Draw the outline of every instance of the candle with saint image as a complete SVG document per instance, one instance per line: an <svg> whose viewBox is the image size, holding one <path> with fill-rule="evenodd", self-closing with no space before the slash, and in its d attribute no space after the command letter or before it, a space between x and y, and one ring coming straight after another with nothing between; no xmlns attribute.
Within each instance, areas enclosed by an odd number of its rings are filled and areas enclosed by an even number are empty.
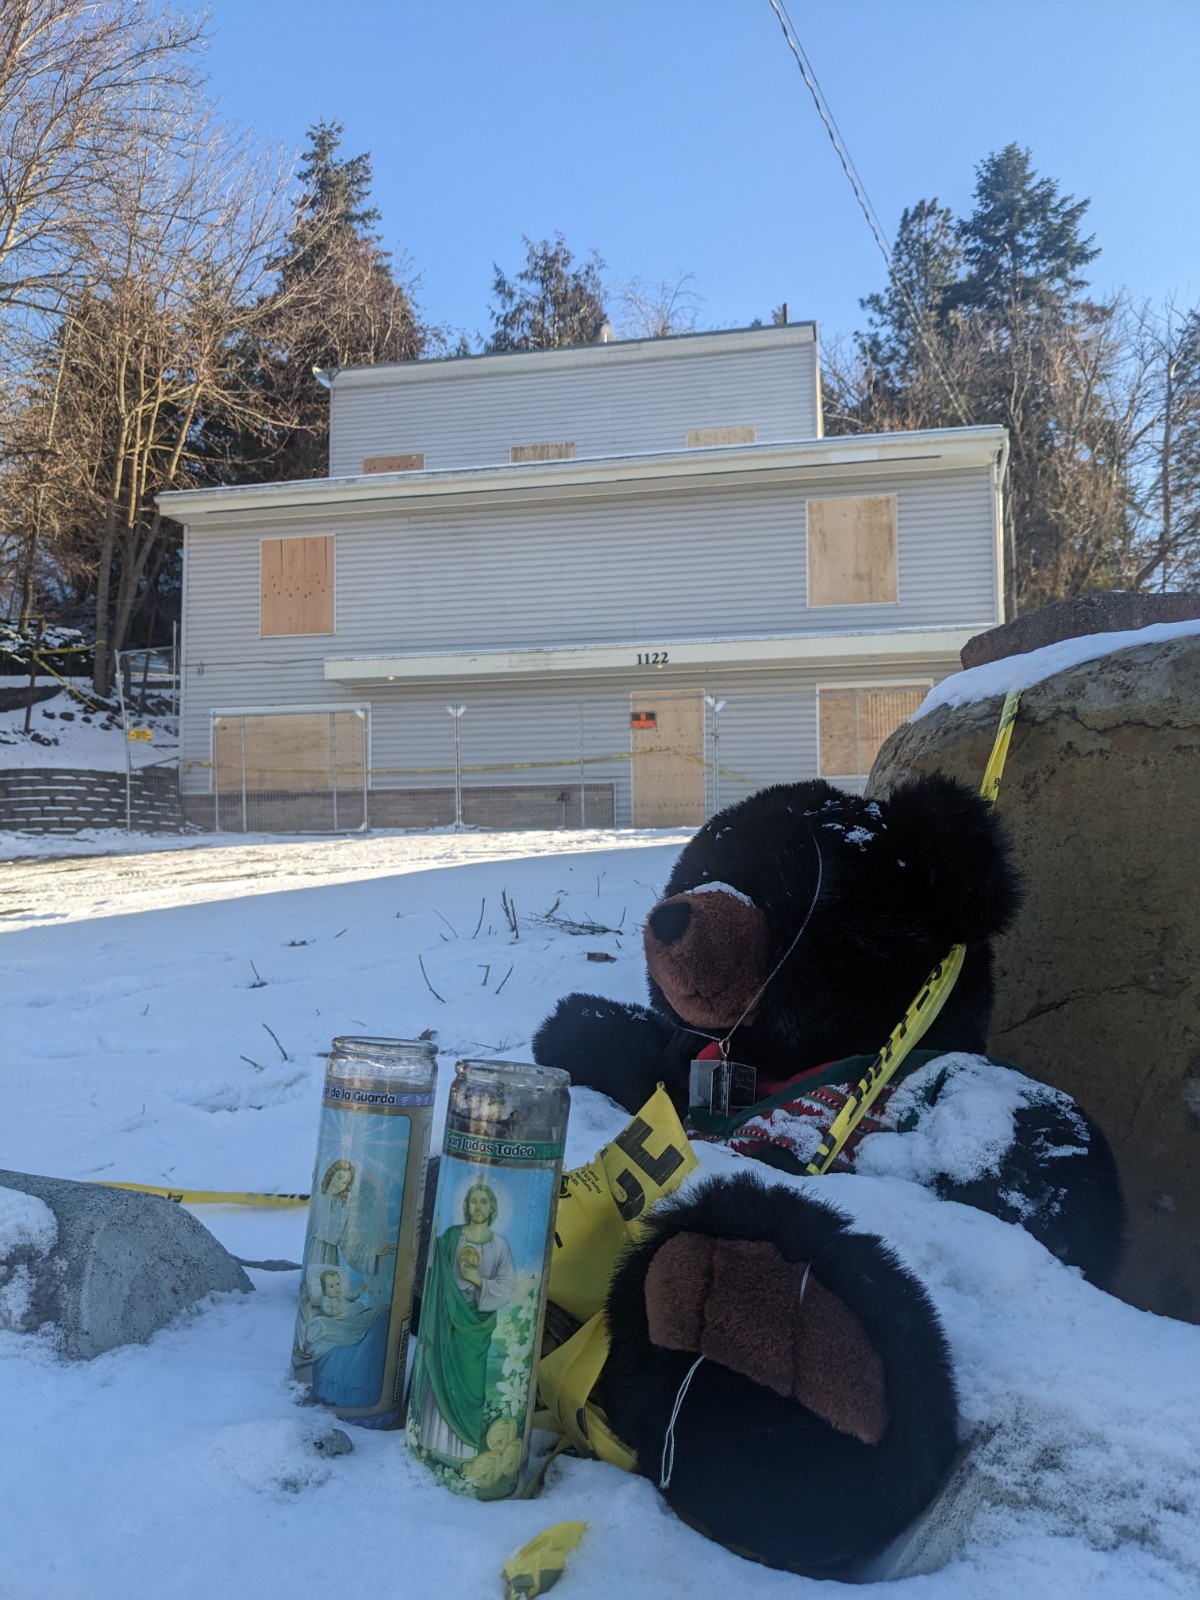
<svg viewBox="0 0 1200 1600"><path fill-rule="evenodd" d="M410 1448L444 1483L486 1500L519 1494L525 1477L557 1199L569 1105L567 1072L530 1064L493 1061L459 1061L450 1094L408 1407L407 1437Z"/></svg>

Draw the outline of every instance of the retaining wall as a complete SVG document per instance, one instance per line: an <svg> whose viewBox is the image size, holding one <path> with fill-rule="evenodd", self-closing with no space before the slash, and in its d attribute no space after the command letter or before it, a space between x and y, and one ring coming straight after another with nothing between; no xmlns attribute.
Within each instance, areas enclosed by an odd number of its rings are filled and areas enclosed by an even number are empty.
<svg viewBox="0 0 1200 1600"><path fill-rule="evenodd" d="M126 774L69 769L37 768L0 773L0 830L71 834L87 829L126 828ZM179 798L177 771L173 768L150 768L132 775L130 817L134 829L143 832L183 832L186 826Z"/></svg>

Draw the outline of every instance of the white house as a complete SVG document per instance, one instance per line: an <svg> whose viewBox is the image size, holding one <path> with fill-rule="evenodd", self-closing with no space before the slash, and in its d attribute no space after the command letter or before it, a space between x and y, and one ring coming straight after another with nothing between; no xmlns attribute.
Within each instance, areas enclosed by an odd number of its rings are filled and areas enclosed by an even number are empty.
<svg viewBox="0 0 1200 1600"><path fill-rule="evenodd" d="M689 824L766 782L818 775L860 786L881 741L937 680L958 669L961 644L1002 619L1001 497L1007 437L995 426L825 439L815 326L797 325L343 370L321 375L331 391L331 475L329 479L162 494L161 509L184 525L182 791L192 820L227 828L421 826L455 819L495 825Z"/></svg>

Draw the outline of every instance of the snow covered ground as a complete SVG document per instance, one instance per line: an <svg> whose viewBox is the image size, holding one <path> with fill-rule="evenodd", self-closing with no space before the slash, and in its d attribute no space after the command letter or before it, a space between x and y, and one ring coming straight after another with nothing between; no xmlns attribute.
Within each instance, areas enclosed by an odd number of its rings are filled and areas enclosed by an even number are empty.
<svg viewBox="0 0 1200 1600"><path fill-rule="evenodd" d="M32 858L0 869L8 913L0 923L6 1033L0 1165L55 1175L237 1190L308 1189L324 1056L334 1033L438 1034L443 1100L453 1059L463 1054L527 1057L531 1032L555 998L575 987L639 999L643 976L637 927L666 877L679 840L670 836L445 835L236 844L174 852L142 839L143 855L60 861ZM297 1403L287 1369L298 1275L253 1271L256 1294L216 1298L140 1346L68 1366L41 1339L0 1332L0 1595L5 1600L189 1600L217 1590L248 1600L294 1585L394 1596L498 1596L500 1565L535 1532L557 1520L585 1519L589 1530L557 1592L566 1600L687 1596L801 1597L832 1586L753 1566L710 1544L671 1515L649 1483L595 1463L561 1461L538 1501L481 1505L446 1494L408 1456L400 1437L355 1431L353 1454L330 1461L311 1446L329 1419ZM911 1597L1176 1596L1200 1593L1200 1329L1138 1312L1092 1289L1017 1230L889 1177L798 1179L888 1238L931 1289L954 1347L965 1426L997 1491L960 1557L938 1574L878 1589ZM196 1213L239 1256L298 1259L305 1213L203 1206ZM626 1120L606 1099L583 1089L573 1095L568 1161L582 1162ZM539 919L558 902L557 914L615 930L581 937ZM739 1157L703 1146L701 1173L740 1167ZM0 1213L0 1229L31 1226L18 1209ZM501 912L501 892L516 903L519 938Z"/></svg>
<svg viewBox="0 0 1200 1600"><path fill-rule="evenodd" d="M97 705L88 680L73 680L74 693L65 688L32 706L29 733L25 732L26 710L23 701L17 708L0 710L0 770L20 768L73 768L92 771L126 771L126 738L118 716L108 705ZM145 718L154 728L154 740L138 744L133 753L135 767L147 765L150 761L169 759L178 752L178 736ZM0 688L22 692L28 683L28 677L0 676ZM36 679L38 687L52 688L58 680L45 674Z"/></svg>
<svg viewBox="0 0 1200 1600"><path fill-rule="evenodd" d="M577 987L631 1000L644 994L639 930L685 833L441 833L332 838L0 835L0 981L6 1004L0 1166L67 1177L227 1190L306 1191L311 1177L324 1053L335 1033L436 1034L442 1070L436 1141L453 1061L464 1054L527 1058L532 1030L559 996ZM254 1600L292 1585L396 1598L499 1596L501 1564L549 1523L585 1519L589 1529L557 1591L564 1600L801 1597L837 1587L753 1566L707 1542L668 1512L650 1483L595 1463L561 1460L538 1501L481 1505L449 1495L409 1458L400 1437L354 1430L354 1453L331 1461L311 1444L330 1419L297 1403L288 1362L299 1275L253 1271L254 1295L216 1297L152 1339L84 1364L63 1364L49 1340L0 1332L0 1600L191 1600L214 1591ZM886 1237L929 1287L956 1357L964 1430L994 1491L960 1555L938 1574L875 1588L919 1600L1200 1594L1200 1329L1136 1311L1089 1287L1019 1231L887 1175L798 1180ZM23 712L0 713L0 765L125 766L123 733L81 720L63 695L34 709L53 746L20 735ZM208 1206L195 1213L240 1257L298 1259L305 1212ZM567 1160L584 1162L627 1118L600 1095L574 1091ZM36 1205L0 1190L0 1250L46 1225ZM956 676L925 702L1003 692L1012 683L1011 661L1000 683L991 667ZM1098 638L1017 657L1030 683L1065 664L1064 651L1102 652ZM700 1176L744 1165L728 1152L699 1146ZM501 910L502 892L517 906L518 937ZM563 917L612 930L578 936Z"/></svg>

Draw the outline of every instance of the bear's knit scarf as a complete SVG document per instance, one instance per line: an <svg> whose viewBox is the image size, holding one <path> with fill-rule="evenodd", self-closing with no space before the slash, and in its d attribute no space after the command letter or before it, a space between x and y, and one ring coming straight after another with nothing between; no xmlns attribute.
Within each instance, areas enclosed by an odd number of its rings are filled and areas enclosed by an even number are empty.
<svg viewBox="0 0 1200 1600"><path fill-rule="evenodd" d="M875 1057L861 1054L825 1064L793 1077L758 1102L725 1118L694 1106L688 1111L688 1136L702 1141L726 1144L740 1155L761 1156L766 1145L779 1146L804 1166L813 1159L821 1142ZM946 1052L919 1048L909 1053L891 1081L882 1089L847 1141L830 1170L836 1172L853 1171L858 1148L865 1136L879 1131L906 1132L916 1125L920 1114L910 1110L903 1120L888 1108L895 1088L915 1071ZM720 1046L710 1045L700 1052L700 1060L718 1057Z"/></svg>

